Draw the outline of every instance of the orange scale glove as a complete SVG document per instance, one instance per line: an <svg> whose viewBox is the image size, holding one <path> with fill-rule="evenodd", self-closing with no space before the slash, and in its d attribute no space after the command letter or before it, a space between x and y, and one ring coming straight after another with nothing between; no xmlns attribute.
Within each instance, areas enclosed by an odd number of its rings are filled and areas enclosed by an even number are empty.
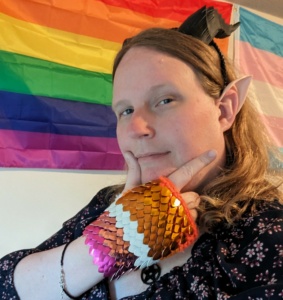
<svg viewBox="0 0 283 300"><path fill-rule="evenodd" d="M85 243L89 246L89 251L93 258L93 262L98 265L99 272L103 272L105 277L118 278L124 273L130 270L147 267L169 256L181 251L193 243L196 239L198 234L196 224L192 218L185 202L172 183L166 178L161 178L136 187L125 193L108 207L108 209L96 220L87 226L83 233L86 237Z"/></svg>

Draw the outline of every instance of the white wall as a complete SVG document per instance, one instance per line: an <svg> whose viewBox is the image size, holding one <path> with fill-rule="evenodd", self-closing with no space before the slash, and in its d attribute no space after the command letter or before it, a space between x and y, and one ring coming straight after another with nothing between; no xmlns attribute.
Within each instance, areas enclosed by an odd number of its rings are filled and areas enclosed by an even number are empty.
<svg viewBox="0 0 283 300"><path fill-rule="evenodd" d="M39 244L51 235L61 228L62 222L70 218L92 199L93 195L100 189L108 185L123 183L125 178L124 172L100 172L48 170L6 169L0 169L0 257L15 250L34 247Z"/></svg>

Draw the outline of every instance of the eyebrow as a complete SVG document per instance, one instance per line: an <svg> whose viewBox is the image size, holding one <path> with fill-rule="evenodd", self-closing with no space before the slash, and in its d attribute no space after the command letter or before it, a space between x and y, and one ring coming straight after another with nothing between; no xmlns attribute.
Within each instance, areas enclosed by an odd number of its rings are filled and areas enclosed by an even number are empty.
<svg viewBox="0 0 283 300"><path fill-rule="evenodd" d="M111 107L113 112L115 112L118 108L119 110L120 105L122 107L126 105L128 101L129 100L124 99L126 100L119 100L119 101L118 103L114 105L113 106L113 103Z"/></svg>
<svg viewBox="0 0 283 300"><path fill-rule="evenodd" d="M147 93L147 97L152 94L159 91L165 91L173 88L176 89L175 86L170 83L166 83L162 84L158 84L151 87ZM121 106L125 105L126 101L127 102L129 101L126 99L120 99L117 104L111 106L113 111ZM112 102L113 104L113 101Z"/></svg>

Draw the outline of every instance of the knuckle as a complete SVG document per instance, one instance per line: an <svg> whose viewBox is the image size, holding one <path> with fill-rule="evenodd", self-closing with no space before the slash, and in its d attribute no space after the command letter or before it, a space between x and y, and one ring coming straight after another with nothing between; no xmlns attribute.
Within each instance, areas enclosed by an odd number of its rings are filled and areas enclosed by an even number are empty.
<svg viewBox="0 0 283 300"><path fill-rule="evenodd" d="M186 178L189 180L192 179L193 175L194 177L194 170L192 166L184 166L183 170L183 174L185 177Z"/></svg>

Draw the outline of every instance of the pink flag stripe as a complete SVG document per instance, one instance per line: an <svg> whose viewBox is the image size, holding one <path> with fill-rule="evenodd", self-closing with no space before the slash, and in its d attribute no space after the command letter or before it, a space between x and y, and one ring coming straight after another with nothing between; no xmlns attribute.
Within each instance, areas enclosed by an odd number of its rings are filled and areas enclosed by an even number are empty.
<svg viewBox="0 0 283 300"><path fill-rule="evenodd" d="M270 135L273 140L275 145L280 148L283 148L283 118L272 117L272 116L261 115L263 121Z"/></svg>
<svg viewBox="0 0 283 300"><path fill-rule="evenodd" d="M48 133L38 133L21 131L5 130L0 130L0 149L1 163L0 167L17 167L40 168L89 169L114 170L122 170L124 167L124 160L119 149L116 138L92 137L81 136L59 135Z"/></svg>
<svg viewBox="0 0 283 300"><path fill-rule="evenodd" d="M236 40L235 42L235 46L238 47L239 53L243 53L240 57L239 65L241 66L241 70L246 74L253 75L254 79L264 82L269 83L274 86L283 89L283 57L274 54L261 49L255 48L247 42Z"/></svg>

